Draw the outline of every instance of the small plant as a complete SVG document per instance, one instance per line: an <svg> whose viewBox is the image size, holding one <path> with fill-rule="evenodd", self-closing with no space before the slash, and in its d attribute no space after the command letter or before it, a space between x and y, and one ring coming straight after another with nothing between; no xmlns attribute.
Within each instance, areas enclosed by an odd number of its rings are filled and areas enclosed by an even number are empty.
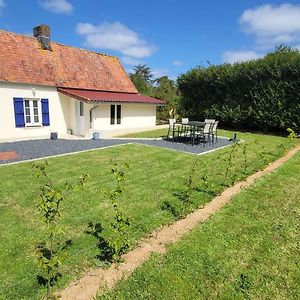
<svg viewBox="0 0 300 300"><path fill-rule="evenodd" d="M52 293L52 288L53 286L61 275L60 271L60 267L62 263L62 259L65 255L65 250L73 243L70 241L61 242L61 236L64 232L62 227L58 224L61 217L61 204L65 199L65 192L73 189L82 188L84 185L90 178L87 174L83 175L76 184L65 183L64 188L58 188L49 177L46 171L48 164L47 162L37 164L37 163L32 164L32 168L36 177L43 177L46 181L46 183L42 185L40 189L39 200L37 205L37 209L46 227L44 233L45 238L37 245L36 256L38 260L38 266L45 271L46 276L38 276L38 281L46 285L47 287L47 299L55 299L55 297Z"/></svg>
<svg viewBox="0 0 300 300"><path fill-rule="evenodd" d="M287 130L288 134L289 132L288 136L287 136L290 141L294 141L298 137L296 133L293 129L289 128Z"/></svg>
<svg viewBox="0 0 300 300"><path fill-rule="evenodd" d="M116 181L116 185L111 192L104 192L104 196L109 199L112 205L114 212L113 220L111 222L108 228L104 228L100 223L94 223L90 222L88 225L89 230L88 232L94 235L98 240L98 245L100 250L100 254L98 257L103 260L110 261L119 261L122 254L126 252L129 248L128 233L128 229L130 225L130 220L119 207L119 200L122 196L124 192L123 184L125 180L125 169L129 168L127 162L120 167L115 160L111 169L111 173Z"/></svg>
<svg viewBox="0 0 300 300"><path fill-rule="evenodd" d="M191 168L187 178L184 183L184 186L183 191L174 193L173 195L177 197L182 202L187 204L191 202L191 195L193 190L194 176L198 161L197 159L193 164Z"/></svg>
<svg viewBox="0 0 300 300"><path fill-rule="evenodd" d="M192 193L194 189L194 179L195 171L197 166L198 160L195 160L190 170L187 178L184 182L183 190L176 192L173 193L173 197L174 195L180 202L181 208L177 207L177 206L172 204L169 202L164 202L162 209L170 211L174 217L178 217L182 216L186 213L188 209L191 204L191 201Z"/></svg>
<svg viewBox="0 0 300 300"><path fill-rule="evenodd" d="M234 172L234 159L236 148L237 150L238 143L234 143L231 147L231 151L230 149L228 156L225 159L226 168L224 174L223 185L228 186L227 179L228 181L228 175L229 177L230 173ZM233 177L232 175L231 178L231 182L229 185L233 182L235 181L236 174L234 173Z"/></svg>
<svg viewBox="0 0 300 300"><path fill-rule="evenodd" d="M214 190L215 186L209 179L209 169L206 162L202 162L201 167L200 173L200 177L198 183L199 184L195 187L194 188L196 191L204 193L204 195L214 195L216 194Z"/></svg>
<svg viewBox="0 0 300 300"><path fill-rule="evenodd" d="M265 146L261 144L260 145L256 139L255 142L255 143L257 147L257 149L261 148L263 150L258 152L257 153L264 165L267 165L268 161L266 157L267 153Z"/></svg>
<svg viewBox="0 0 300 300"><path fill-rule="evenodd" d="M247 151L247 144L246 141L243 145L242 151L243 157L243 174L246 175L247 175L247 170L249 166Z"/></svg>

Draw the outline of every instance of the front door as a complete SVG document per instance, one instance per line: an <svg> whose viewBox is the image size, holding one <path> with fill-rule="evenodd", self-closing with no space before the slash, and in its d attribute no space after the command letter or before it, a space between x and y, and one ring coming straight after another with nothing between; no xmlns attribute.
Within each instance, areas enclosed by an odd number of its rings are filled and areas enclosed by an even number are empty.
<svg viewBox="0 0 300 300"><path fill-rule="evenodd" d="M84 117L84 103L81 101L76 101L75 107L76 119L76 135L84 136L85 134Z"/></svg>

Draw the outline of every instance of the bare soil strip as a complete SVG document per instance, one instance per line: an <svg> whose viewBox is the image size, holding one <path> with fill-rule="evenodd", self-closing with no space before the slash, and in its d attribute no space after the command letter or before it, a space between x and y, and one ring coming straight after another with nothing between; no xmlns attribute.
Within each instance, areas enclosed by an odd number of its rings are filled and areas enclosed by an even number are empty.
<svg viewBox="0 0 300 300"><path fill-rule="evenodd" d="M178 221L168 226L163 227L155 231L146 239L142 240L138 247L122 256L123 261L120 265L114 264L108 269L97 269L88 271L82 278L77 281L73 282L70 286L59 293L62 300L87 300L92 299L104 288L112 289L120 279L128 277L133 271L147 260L153 252L164 253L167 251L166 245L175 243L185 234L191 230L200 223L206 220L212 215L219 210L243 189L248 187L253 184L256 180L275 170L283 164L300 150L300 145L291 150L284 156L270 164L264 169L250 176L243 181L237 183L233 186L228 188L218 196L201 208L190 214L185 218Z"/></svg>

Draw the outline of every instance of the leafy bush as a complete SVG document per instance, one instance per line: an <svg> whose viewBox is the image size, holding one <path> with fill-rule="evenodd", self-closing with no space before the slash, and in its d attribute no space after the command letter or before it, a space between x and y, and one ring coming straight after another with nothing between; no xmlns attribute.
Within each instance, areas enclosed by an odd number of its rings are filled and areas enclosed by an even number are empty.
<svg viewBox="0 0 300 300"><path fill-rule="evenodd" d="M180 104L181 114L189 116L192 119L202 120L207 117L219 119L223 126L234 128L254 129L264 131L282 132L289 128L299 132L300 124L300 55L299 51L283 46L279 46L274 52L270 53L263 58L246 62L231 64L225 64L217 66L211 66L207 68L201 67L197 67L182 75L178 79L178 87L182 97Z"/></svg>
<svg viewBox="0 0 300 300"><path fill-rule="evenodd" d="M38 261L38 266L45 272L37 277L38 282L47 286L47 299L56 299L56 296L52 294L52 286L57 282L58 278L62 276L60 271L62 263L62 259L65 254L66 249L72 245L72 241L70 240L63 241L61 237L64 233L63 227L59 223L61 216L61 204L65 199L67 195L66 193L75 190L82 189L84 185L91 177L87 174L82 175L77 182L73 184L66 182L64 187L60 188L55 185L53 181L48 175L46 170L48 165L47 160L43 163L33 163L32 167L35 177L41 177L46 181L40 188L40 192L38 198L37 209L45 226L43 231L44 237L42 241L37 245L36 254Z"/></svg>
<svg viewBox="0 0 300 300"><path fill-rule="evenodd" d="M105 197L109 199L113 208L113 218L111 221L110 225L106 228L102 226L101 222L89 222L88 227L87 233L91 234L97 238L98 242L98 247L101 253L97 256L100 260L110 262L117 262L121 260L121 255L125 253L130 247L128 237L128 232L130 224L130 220L119 206L119 203L124 193L124 189L123 184L125 180L125 169L129 169L129 165L125 163L121 166L119 166L117 161L114 161L111 169L111 173L116 184L110 192L104 192Z"/></svg>

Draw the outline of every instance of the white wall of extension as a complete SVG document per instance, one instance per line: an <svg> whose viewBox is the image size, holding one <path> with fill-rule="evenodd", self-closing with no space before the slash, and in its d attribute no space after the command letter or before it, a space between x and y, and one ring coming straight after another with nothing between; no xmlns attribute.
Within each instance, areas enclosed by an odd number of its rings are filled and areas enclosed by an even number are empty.
<svg viewBox="0 0 300 300"><path fill-rule="evenodd" d="M156 105L146 104L122 103L108 103L106 104L100 104L92 110L92 129L101 131L102 130L114 130L136 128L140 128L151 127L155 126L156 122ZM110 118L110 108L112 104L117 105L121 105L121 124L117 124L111 125Z"/></svg>

